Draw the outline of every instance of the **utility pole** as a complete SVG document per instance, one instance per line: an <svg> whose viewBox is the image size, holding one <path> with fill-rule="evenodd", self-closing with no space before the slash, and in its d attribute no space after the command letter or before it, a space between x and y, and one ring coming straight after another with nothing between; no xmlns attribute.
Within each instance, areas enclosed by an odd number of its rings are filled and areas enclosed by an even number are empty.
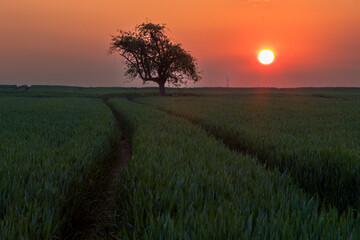
<svg viewBox="0 0 360 240"><path fill-rule="evenodd" d="M229 76L229 69L227 72L227 88L229 88L229 79L230 81Z"/></svg>

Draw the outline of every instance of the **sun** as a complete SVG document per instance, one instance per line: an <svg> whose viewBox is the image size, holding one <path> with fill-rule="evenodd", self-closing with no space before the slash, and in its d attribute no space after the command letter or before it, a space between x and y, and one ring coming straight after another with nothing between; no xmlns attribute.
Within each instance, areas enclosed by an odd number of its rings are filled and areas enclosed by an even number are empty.
<svg viewBox="0 0 360 240"><path fill-rule="evenodd" d="M265 65L271 64L274 60L275 56L272 50L268 49L264 49L259 52L258 57L259 62Z"/></svg>

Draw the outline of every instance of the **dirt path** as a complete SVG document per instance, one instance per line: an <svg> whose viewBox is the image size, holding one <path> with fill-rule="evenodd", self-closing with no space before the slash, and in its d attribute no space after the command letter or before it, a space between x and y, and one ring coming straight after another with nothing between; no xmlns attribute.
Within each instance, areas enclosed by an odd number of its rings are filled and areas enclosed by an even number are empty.
<svg viewBox="0 0 360 240"><path fill-rule="evenodd" d="M101 191L101 197L95 200L99 203L97 208L92 211L94 218L92 222L88 225L76 239L84 239L88 240L95 239L103 239L106 234L106 224L111 222L112 215L113 209L115 202L115 197L116 177L126 165L131 155L131 148L129 143L125 137L122 130L119 117L113 106L106 100L104 100L104 104L107 105L112 112L114 116L116 124L116 131L120 134L121 138L115 149L114 153L113 162L109 170L107 178L107 183L105 187Z"/></svg>
<svg viewBox="0 0 360 240"><path fill-rule="evenodd" d="M116 111L113 106L106 101L103 102L109 107L113 114L115 119L116 124L116 128L120 135L121 135L121 139L118 145L118 153L114 162L114 163L113 167L109 173L110 177L110 180L106 190L107 196L106 200L109 202L114 201L113 190L115 186L116 182L116 177L122 168L125 167L129 159L130 159L131 153L130 143L128 141L125 137L124 133L120 124L120 120Z"/></svg>

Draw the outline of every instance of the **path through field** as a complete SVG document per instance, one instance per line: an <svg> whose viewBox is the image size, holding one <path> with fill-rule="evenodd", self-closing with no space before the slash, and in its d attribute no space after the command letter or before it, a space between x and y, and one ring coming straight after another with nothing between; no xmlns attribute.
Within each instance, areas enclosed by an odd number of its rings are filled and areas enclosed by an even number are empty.
<svg viewBox="0 0 360 240"><path fill-rule="evenodd" d="M353 210L359 209L359 193L358 189L359 177L358 173L359 165L356 142L358 138L356 117L359 113L358 103L352 103L342 97L329 96L325 95L317 96L294 96L282 95L267 97L257 95L244 97L209 97L170 98L166 101L154 98L138 98L133 102L149 105L176 117L182 118L200 127L231 149L242 154L249 154L271 171L278 171L289 174L297 185L309 194L318 197L328 205L336 208L341 212L347 211L349 207Z"/></svg>
<svg viewBox="0 0 360 240"><path fill-rule="evenodd" d="M111 104L105 99L104 104L108 106L112 112L114 116L116 123L116 131L120 134L121 138L114 152L114 158L112 166L109 170L108 181L106 187L99 191L103 191L100 197L102 198L95 200L99 202L99 208L94 211L95 220L93 219L92 223L87 225L87 227L83 230L79 239L98 239L101 235L106 234L106 224L111 222L112 212L113 207L115 198L114 197L114 190L116 183L116 177L126 165L131 155L131 148L129 143L124 135L122 128L121 128L119 116Z"/></svg>

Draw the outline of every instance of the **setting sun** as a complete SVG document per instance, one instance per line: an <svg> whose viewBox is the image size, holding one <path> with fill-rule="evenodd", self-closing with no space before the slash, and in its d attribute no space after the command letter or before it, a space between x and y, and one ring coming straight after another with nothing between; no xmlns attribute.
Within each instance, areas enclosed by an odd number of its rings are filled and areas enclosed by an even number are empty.
<svg viewBox="0 0 360 240"><path fill-rule="evenodd" d="M271 64L274 60L275 56L273 52L274 51L272 51L268 49L264 49L260 51L258 55L258 59L260 62L261 63L265 65Z"/></svg>

